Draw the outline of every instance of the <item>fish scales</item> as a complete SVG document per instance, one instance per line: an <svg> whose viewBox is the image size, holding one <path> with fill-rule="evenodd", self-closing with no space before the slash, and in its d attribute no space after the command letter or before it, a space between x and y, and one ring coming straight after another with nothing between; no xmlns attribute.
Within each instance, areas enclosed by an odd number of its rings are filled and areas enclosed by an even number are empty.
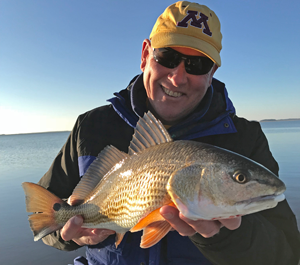
<svg viewBox="0 0 300 265"><path fill-rule="evenodd" d="M57 220L60 220L60 223L63 224L67 222L70 218L76 215L81 215L84 211L84 217L86 221L87 222L95 224L105 217L100 214L99 213L99 207L93 204L87 203L74 207L72 207L68 205L67 204L62 206L62 210L60 211L55 212L55 217L56 215Z"/></svg>
<svg viewBox="0 0 300 265"><path fill-rule="evenodd" d="M212 154L206 150L206 148L194 142L187 142L177 141L170 143L166 143L148 148L136 155L134 155L123 161L121 166L116 170L109 172L110 182L98 187L98 190L87 203L82 205L75 213L81 212L84 218L84 222L83 227L92 227L105 228L109 222L114 228L114 224L124 228L130 228L136 224L141 218L170 201L170 197L167 192L166 186L172 173L195 162L199 157L203 157L203 165L206 166L205 156L211 161ZM94 205L98 206L98 212L95 212ZM185 186L188 187L186 181L182 180ZM70 218L70 214L63 219ZM184 161L180 158L185 157ZM91 202L91 207L88 207Z"/></svg>
<svg viewBox="0 0 300 265"><path fill-rule="evenodd" d="M99 215L99 227L103 227L109 223L114 223L119 226L129 228L133 226L142 218L152 211L171 201L166 188L170 175L175 171L186 165L186 162L181 160L180 153L188 159L193 152L193 145L187 145L179 141L172 143L166 143L154 146L147 149L122 161L122 166L116 170L108 173L113 181L107 185L107 183L103 183L103 186L99 185L97 193L92 196L93 203L99 206L101 215ZM88 219L85 219L84 227L95 226L95 220L93 220L93 224L89 224ZM102 215L107 216L106 224L103 224L103 219Z"/></svg>
<svg viewBox="0 0 300 265"><path fill-rule="evenodd" d="M143 217L154 210L171 201L166 188L170 176L173 172L185 165L183 161L179 159L178 155L179 149L182 145L179 143L174 146L167 143L157 146L153 146L137 155L133 155L125 161L121 168L110 173L116 175L113 179L117 185L110 185L110 189L105 191L105 196L100 185L98 192L93 199L93 203L97 204L101 210L100 212L113 222L123 227L129 228L133 226ZM86 223L84 226L88 226Z"/></svg>
<svg viewBox="0 0 300 265"><path fill-rule="evenodd" d="M284 200L285 184L266 168L247 158L227 150L199 142L181 140L173 142L168 133L160 122L156 120L152 114L148 113L138 123L127 154L112 146L108 146L102 151L91 165L69 198L69 202L78 206L71 206L53 194L38 185L26 182L23 186L26 196L26 211L36 213L29 217L30 226L34 234L35 241L59 229L74 215L82 215L84 220L83 227L90 228L102 228L114 230L117 234L116 245L120 243L125 232L144 230L141 240L141 247L147 248L155 244L172 228L162 217L159 213L159 209L164 205L170 205L176 207L184 216L193 220L203 219L210 220L235 217L260 211L277 206L278 202Z"/></svg>

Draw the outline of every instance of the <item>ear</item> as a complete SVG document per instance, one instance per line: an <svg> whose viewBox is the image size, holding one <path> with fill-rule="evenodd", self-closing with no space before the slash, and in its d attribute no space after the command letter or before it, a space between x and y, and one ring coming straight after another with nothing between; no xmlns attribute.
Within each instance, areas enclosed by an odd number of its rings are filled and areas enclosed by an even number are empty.
<svg viewBox="0 0 300 265"><path fill-rule="evenodd" d="M208 74L210 75L209 77L210 81L209 79L209 85L211 85L213 77L215 73L218 68L218 67L215 63L210 73Z"/></svg>
<svg viewBox="0 0 300 265"><path fill-rule="evenodd" d="M144 72L147 62L148 57L151 53L151 43L149 39L145 39L143 42L142 52L141 57L141 63L140 67L143 72Z"/></svg>

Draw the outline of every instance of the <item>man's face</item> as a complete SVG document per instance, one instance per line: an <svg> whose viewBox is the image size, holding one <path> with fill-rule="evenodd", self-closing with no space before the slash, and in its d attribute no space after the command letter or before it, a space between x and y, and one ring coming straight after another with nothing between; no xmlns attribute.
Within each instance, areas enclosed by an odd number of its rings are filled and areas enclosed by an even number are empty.
<svg viewBox="0 0 300 265"><path fill-rule="evenodd" d="M184 118L195 109L203 98L212 81L213 75L218 66L214 65L210 72L204 75L192 75L187 73L183 61L175 68L170 69L161 65L154 60L153 55L153 48L152 48L149 40L145 40L143 44L141 63L141 69L144 73L144 84L150 105L149 108L157 118L158 118L165 124L172 125ZM193 49L181 47L173 47L171 48L185 55L200 56L205 56L205 55Z"/></svg>

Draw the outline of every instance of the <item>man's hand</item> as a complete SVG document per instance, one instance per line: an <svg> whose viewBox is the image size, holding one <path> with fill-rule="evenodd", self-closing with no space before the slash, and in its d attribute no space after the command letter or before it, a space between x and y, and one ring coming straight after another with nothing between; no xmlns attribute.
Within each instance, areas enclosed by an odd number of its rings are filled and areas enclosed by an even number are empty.
<svg viewBox="0 0 300 265"><path fill-rule="evenodd" d="M97 229L83 228L81 227L83 223L83 218L80 216L75 216L69 219L69 220L64 226L61 231L61 235L63 239L63 240L67 241L72 240L76 243L81 246L86 245L94 245L99 243L103 241L110 235L115 233L116 232L111 230L105 229Z"/></svg>
<svg viewBox="0 0 300 265"><path fill-rule="evenodd" d="M222 219L213 221L209 220L198 220L194 221L189 219L185 217L175 208L171 206L163 206L160 210L160 214L168 221L175 230L177 230L180 235L185 236L193 236L196 232L202 235L203 237L208 238L213 236L218 233L223 226L231 230L235 230L240 226L241 222L241 217L234 218L228 219Z"/></svg>

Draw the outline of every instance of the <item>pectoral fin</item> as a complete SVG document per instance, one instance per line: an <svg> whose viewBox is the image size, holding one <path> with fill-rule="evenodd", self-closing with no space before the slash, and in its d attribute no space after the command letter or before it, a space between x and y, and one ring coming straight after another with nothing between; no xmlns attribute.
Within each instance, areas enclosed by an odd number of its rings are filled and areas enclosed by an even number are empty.
<svg viewBox="0 0 300 265"><path fill-rule="evenodd" d="M134 232L138 231L143 230L143 235L141 239L141 242L140 247L143 248L148 248L152 246L161 240L171 229L172 228L168 222L161 216L160 212L160 208L158 208L139 221L133 228L131 228L130 232ZM167 205L174 206L175 206L173 202L172 202Z"/></svg>
<svg viewBox="0 0 300 265"><path fill-rule="evenodd" d="M160 213L160 208L157 209L153 211L145 217L138 222L134 227L130 229L130 232L136 232L141 230L148 226L150 224L159 221L165 221L165 220ZM176 207L174 203L172 202L168 204L167 205L171 206Z"/></svg>
<svg viewBox="0 0 300 265"><path fill-rule="evenodd" d="M144 218L139 221L134 227L130 229L130 232L136 232L141 230L148 226L150 224L154 222L160 221L164 221L164 218L159 214L160 207L152 212Z"/></svg>
<svg viewBox="0 0 300 265"><path fill-rule="evenodd" d="M144 228L143 232L143 236L141 238L140 248L148 248L154 245L160 241L171 229L172 228L170 224L166 221L158 221L156 222L151 224Z"/></svg>

